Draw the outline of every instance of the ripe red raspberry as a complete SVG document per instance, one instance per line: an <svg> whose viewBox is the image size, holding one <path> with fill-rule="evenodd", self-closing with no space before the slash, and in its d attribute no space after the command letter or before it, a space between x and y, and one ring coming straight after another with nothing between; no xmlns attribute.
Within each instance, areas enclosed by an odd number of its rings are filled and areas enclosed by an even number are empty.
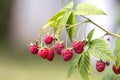
<svg viewBox="0 0 120 80"><path fill-rule="evenodd" d="M54 40L52 36L51 35L47 35L45 36L44 37L44 42L47 44L51 44L53 41Z"/></svg>
<svg viewBox="0 0 120 80"><path fill-rule="evenodd" d="M54 57L54 49L50 48L49 51L49 52L46 58L48 59L46 60L52 61Z"/></svg>
<svg viewBox="0 0 120 80"><path fill-rule="evenodd" d="M112 68L112 69L115 74L120 74L120 66L117 68L114 64Z"/></svg>
<svg viewBox="0 0 120 80"><path fill-rule="evenodd" d="M49 53L49 50L47 48L43 48L43 49L38 51L38 55L42 58L45 59Z"/></svg>
<svg viewBox="0 0 120 80"><path fill-rule="evenodd" d="M55 52L60 55L61 54L61 50L65 49L64 48L64 44L62 43L55 43L53 47L54 47Z"/></svg>
<svg viewBox="0 0 120 80"><path fill-rule="evenodd" d="M63 49L61 52L62 57L64 61L68 61L72 58L73 54L72 50L67 49Z"/></svg>
<svg viewBox="0 0 120 80"><path fill-rule="evenodd" d="M75 52L78 54L82 53L84 49L84 41L74 41L72 44L72 46Z"/></svg>
<svg viewBox="0 0 120 80"><path fill-rule="evenodd" d="M38 52L38 45L34 44L33 44L29 47L29 51L33 54L37 54Z"/></svg>
<svg viewBox="0 0 120 80"><path fill-rule="evenodd" d="M106 66L106 63L100 60L101 61L97 61L96 66L96 70L99 72L105 71L104 70Z"/></svg>

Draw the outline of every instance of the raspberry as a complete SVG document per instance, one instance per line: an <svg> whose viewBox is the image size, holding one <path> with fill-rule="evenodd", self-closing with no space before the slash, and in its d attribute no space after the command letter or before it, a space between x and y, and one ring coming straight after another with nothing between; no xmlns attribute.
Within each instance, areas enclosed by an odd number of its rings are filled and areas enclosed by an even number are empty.
<svg viewBox="0 0 120 80"><path fill-rule="evenodd" d="M38 55L42 58L45 59L49 53L49 50L47 48L43 48L43 49L38 51Z"/></svg>
<svg viewBox="0 0 120 80"><path fill-rule="evenodd" d="M44 42L47 44L51 44L53 41L53 37L51 35L48 35L44 36Z"/></svg>
<svg viewBox="0 0 120 80"><path fill-rule="evenodd" d="M97 61L96 66L96 70L99 72L105 71L104 70L106 66L106 63L100 60L101 61Z"/></svg>
<svg viewBox="0 0 120 80"><path fill-rule="evenodd" d="M52 61L54 57L54 49L50 48L49 51L49 52L46 58L48 59L46 60Z"/></svg>
<svg viewBox="0 0 120 80"><path fill-rule="evenodd" d="M63 49L61 52L62 57L64 61L68 61L72 58L73 54L72 50L67 49Z"/></svg>
<svg viewBox="0 0 120 80"><path fill-rule="evenodd" d="M33 44L29 47L29 51L33 54L37 54L38 52L38 45L34 44Z"/></svg>
<svg viewBox="0 0 120 80"><path fill-rule="evenodd" d="M72 44L72 46L75 52L78 54L82 53L84 49L84 41L74 41Z"/></svg>
<svg viewBox="0 0 120 80"><path fill-rule="evenodd" d="M62 43L55 43L54 45L54 49L56 53L60 55L61 54L61 50L65 49L64 48L64 44Z"/></svg>
<svg viewBox="0 0 120 80"><path fill-rule="evenodd" d="M114 64L112 68L112 69L115 74L120 74L120 66L117 68Z"/></svg>

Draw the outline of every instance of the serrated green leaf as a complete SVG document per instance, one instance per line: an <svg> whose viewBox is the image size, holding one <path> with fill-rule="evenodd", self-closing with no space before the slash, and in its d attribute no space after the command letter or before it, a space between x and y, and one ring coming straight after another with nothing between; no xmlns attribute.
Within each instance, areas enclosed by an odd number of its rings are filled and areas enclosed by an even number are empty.
<svg viewBox="0 0 120 80"><path fill-rule="evenodd" d="M114 60L114 56L113 56L112 52L108 46L108 44L101 38L93 40L92 40L89 47L89 51L90 51L92 55L100 59L105 60Z"/></svg>
<svg viewBox="0 0 120 80"><path fill-rule="evenodd" d="M82 55L78 55L73 61L72 64L69 69L67 73L66 80L69 80L74 71L77 67L79 60L81 56Z"/></svg>
<svg viewBox="0 0 120 80"><path fill-rule="evenodd" d="M72 41L73 38L76 30L76 26L72 26L73 27L69 28L70 26L66 26L66 29L68 33L68 35L71 41ZM74 13L71 13L71 14L68 19L66 24L67 24L71 25L76 24L76 19Z"/></svg>
<svg viewBox="0 0 120 80"><path fill-rule="evenodd" d="M62 9L52 17L51 18L48 22L46 26L45 24L45 28L44 26L45 29L48 24L54 29L56 39L57 38L59 38L62 27L63 27L65 26L62 26L66 24L69 17L72 11L73 5L73 1L72 1ZM51 23L51 24L50 25L50 23Z"/></svg>
<svg viewBox="0 0 120 80"><path fill-rule="evenodd" d="M83 4L79 4L76 9L74 13L78 15L106 15L106 13L104 11L97 7L91 4L87 3L81 3Z"/></svg>
<svg viewBox="0 0 120 80"><path fill-rule="evenodd" d="M73 7L73 1L70 2L70 3L63 8L63 10L70 9L74 8Z"/></svg>
<svg viewBox="0 0 120 80"><path fill-rule="evenodd" d="M94 33L95 28L93 29L89 32L87 37L88 41L92 41L91 40Z"/></svg>
<svg viewBox="0 0 120 80"><path fill-rule="evenodd" d="M62 19L66 12L67 11L71 10L73 8L73 1L71 1L70 3L60 10L60 11L56 13L53 17L51 17L51 19L48 21L48 24L49 22L55 22L50 25L51 27L55 28L57 26L60 25L62 20L64 20L64 19ZM62 20L61 20L62 19Z"/></svg>
<svg viewBox="0 0 120 80"><path fill-rule="evenodd" d="M60 11L53 16L48 22L49 23L53 22L53 23L49 25L53 28L54 28L58 25L59 21L63 16L65 13L65 11L61 11L63 10Z"/></svg>
<svg viewBox="0 0 120 80"><path fill-rule="evenodd" d="M49 22L45 25L41 28L44 29L53 24L54 22L55 21L51 21Z"/></svg>
<svg viewBox="0 0 120 80"><path fill-rule="evenodd" d="M81 55L81 58L79 59L78 68L80 74L83 80L90 80L90 72L91 68L90 61L90 55L88 51L85 52L84 51Z"/></svg>
<svg viewBox="0 0 120 80"><path fill-rule="evenodd" d="M115 40L115 46L114 53L116 57L116 61L115 59L116 63L116 66L119 67L120 65L120 38L117 37ZM120 34L120 30L118 34L119 36Z"/></svg>
<svg viewBox="0 0 120 80"><path fill-rule="evenodd" d="M66 24L69 17L72 11L70 10L66 11L65 13L58 23L55 30L55 37L58 38L59 38L60 34L61 31L64 26L61 25Z"/></svg>

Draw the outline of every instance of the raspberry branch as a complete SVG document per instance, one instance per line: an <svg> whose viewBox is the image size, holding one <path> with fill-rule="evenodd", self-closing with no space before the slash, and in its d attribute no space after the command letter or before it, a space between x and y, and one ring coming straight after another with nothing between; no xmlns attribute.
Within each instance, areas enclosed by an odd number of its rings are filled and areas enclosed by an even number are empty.
<svg viewBox="0 0 120 80"><path fill-rule="evenodd" d="M115 34L108 31L103 28L90 19L82 15L80 16L88 20L88 22L89 22L93 24L105 32L106 32L106 35L110 35L115 37L119 37L120 39L120 35Z"/></svg>

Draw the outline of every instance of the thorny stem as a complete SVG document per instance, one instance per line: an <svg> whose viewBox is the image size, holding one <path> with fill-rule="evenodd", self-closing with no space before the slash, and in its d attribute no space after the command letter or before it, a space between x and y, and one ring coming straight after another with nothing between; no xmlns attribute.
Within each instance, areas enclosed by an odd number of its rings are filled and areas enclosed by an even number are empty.
<svg viewBox="0 0 120 80"><path fill-rule="evenodd" d="M108 31L103 28L94 22L90 19L82 15L80 16L88 20L88 22L90 22L105 32L106 32L107 35L116 36L114 37L119 37L120 39L120 35L115 34Z"/></svg>

